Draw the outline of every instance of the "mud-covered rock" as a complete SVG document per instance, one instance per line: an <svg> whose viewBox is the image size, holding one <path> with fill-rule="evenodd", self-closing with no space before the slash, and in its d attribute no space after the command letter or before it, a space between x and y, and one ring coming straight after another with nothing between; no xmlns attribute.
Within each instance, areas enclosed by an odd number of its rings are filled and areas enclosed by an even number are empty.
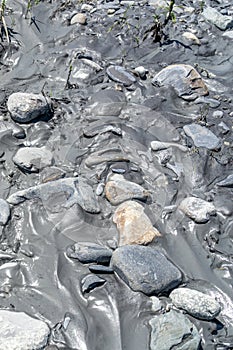
<svg viewBox="0 0 233 350"><path fill-rule="evenodd" d="M48 337L50 333L50 329L46 323L40 320L33 318L22 312L16 312L5 310L0 310L0 350L37 350L42 349L46 345Z"/></svg>
<svg viewBox="0 0 233 350"><path fill-rule="evenodd" d="M14 163L20 168L23 170L30 172L37 172L42 169L51 165L53 161L53 156L52 152L45 147L37 148L39 147L24 147L26 148L21 148L18 150L13 158Z"/></svg>
<svg viewBox="0 0 233 350"><path fill-rule="evenodd" d="M79 242L81 243L76 243L73 245L67 248L67 253L68 257L75 259L78 259L80 262L85 263L107 263L110 261L112 254L112 250L108 248L95 243L87 242Z"/></svg>
<svg viewBox="0 0 233 350"><path fill-rule="evenodd" d="M187 136L191 137L196 147L203 147L212 150L217 150L221 147L221 142L219 138L213 134L214 133L205 127L197 124L192 123L194 124L185 125L183 128Z"/></svg>
<svg viewBox="0 0 233 350"><path fill-rule="evenodd" d="M204 223L208 221L210 217L210 215L214 215L216 212L215 206L211 203L204 200L200 198L194 197L188 197L183 200L182 201L179 206L179 209L196 222L199 223Z"/></svg>
<svg viewBox="0 0 233 350"><path fill-rule="evenodd" d="M106 280L95 275L91 274L89 274L84 277L81 282L81 288L83 295L84 293L88 293L92 290L98 287L103 285L106 281Z"/></svg>
<svg viewBox="0 0 233 350"><path fill-rule="evenodd" d="M7 102L7 107L13 120L23 123L31 121L36 118L43 116L50 116L52 113L52 104L51 100L47 97L46 98L41 94L36 94L21 92L17 92L10 95Z"/></svg>
<svg viewBox="0 0 233 350"><path fill-rule="evenodd" d="M156 74L152 80L152 84L156 85L157 84L161 86L172 86L175 90L179 96L186 100L194 100L198 97L207 95L208 91L207 87L202 79L200 75L193 67L189 65L179 64L174 64L168 66L160 71L160 72Z"/></svg>
<svg viewBox="0 0 233 350"><path fill-rule="evenodd" d="M109 66L106 71L109 77L113 80L124 85L125 86L129 86L136 82L136 78L123 67L121 66Z"/></svg>
<svg viewBox="0 0 233 350"><path fill-rule="evenodd" d="M171 291L170 297L173 303L176 307L184 310L194 317L201 319L208 320L214 319L219 313L221 309L220 304L212 297L196 290L188 288L179 288Z"/></svg>
<svg viewBox="0 0 233 350"><path fill-rule="evenodd" d="M155 237L161 235L158 230L154 228L150 220L144 212L144 207L140 204L134 201L126 201L119 206L116 210L113 216L113 221L117 226L119 233L119 246L130 244L147 244L151 242Z"/></svg>
<svg viewBox="0 0 233 350"><path fill-rule="evenodd" d="M149 322L152 329L151 334L150 344L151 350L170 350L174 349L181 350L198 350L201 339L197 329L186 316L182 314L172 310L170 312L153 317Z"/></svg>
<svg viewBox="0 0 233 350"><path fill-rule="evenodd" d="M114 270L124 281L127 285L135 291L140 291L148 295L161 293L161 292L170 290L178 285L182 279L182 275L178 268L169 261L161 251L147 247L135 245L127 246L120 247L113 252L111 263Z"/></svg>
<svg viewBox="0 0 233 350"><path fill-rule="evenodd" d="M206 7L202 13L202 14L206 20L207 20L221 30L225 30L233 27L233 18L230 16L224 15L222 14L214 8L207 6L209 7Z"/></svg>
<svg viewBox="0 0 233 350"><path fill-rule="evenodd" d="M10 216L10 209L9 205L5 200L0 198L0 226L2 225L4 226L7 222Z"/></svg>

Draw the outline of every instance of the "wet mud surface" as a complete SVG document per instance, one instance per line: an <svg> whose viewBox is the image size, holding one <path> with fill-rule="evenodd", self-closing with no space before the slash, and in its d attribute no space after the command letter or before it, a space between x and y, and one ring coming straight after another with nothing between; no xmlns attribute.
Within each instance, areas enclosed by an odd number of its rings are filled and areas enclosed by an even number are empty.
<svg viewBox="0 0 233 350"><path fill-rule="evenodd" d="M0 142L0 198L7 200L11 207L10 220L1 226L0 261L0 308L24 312L47 323L52 331L47 343L60 349L101 350L121 350L150 349L150 321L153 315L151 297L132 290L115 274L96 273L107 281L93 290L82 293L81 280L90 273L89 266L69 257L66 248L77 242L91 242L115 249L120 238L112 217L117 207L108 201L103 190L110 174L117 173L147 190L150 196L141 202L148 217L161 234L148 245L154 249L160 248L168 259L182 272L182 285L205 293L216 298L221 306L221 313L213 320L205 321L189 316L201 336L200 349L233 349L233 294L232 285L233 263L233 228L232 175L233 171L232 132L233 107L232 103L233 55L232 38L224 35L232 29L221 30L202 16L202 3L198 1L178 1L174 11L176 19L168 22L158 43L154 26L156 13L163 19L165 10L149 5L147 1L87 1L41 1L28 11L26 1L8 1L5 16L8 27L13 29L8 44L4 32L0 56L0 97L1 101ZM53 101L53 115L24 123L13 122L7 108L7 100L13 92L42 93ZM164 68L173 64L189 65L196 69L203 84L201 88L193 87L196 95L179 85L179 76L170 84L155 83L154 77ZM26 147L44 147L52 153L51 165L44 167L37 164L37 170L32 172L18 166L13 160L18 150ZM215 209L211 215L197 220L177 207L187 197L196 197L212 203ZM216 138L209 137L204 146L198 143L189 124L197 124L211 131ZM231 2L209 1L207 5L233 16L233 9ZM156 313L163 313L171 304L168 292L160 292L159 297L163 308ZM81 11L86 17L86 24L70 24L72 16ZM182 34L188 31L194 33L200 44L186 39ZM173 143L173 146L156 144L152 147L151 141ZM79 190L73 190L77 179ZM34 186L41 186L38 195ZM90 8L82 7L85 2ZM14 193L21 194L20 200Z"/></svg>

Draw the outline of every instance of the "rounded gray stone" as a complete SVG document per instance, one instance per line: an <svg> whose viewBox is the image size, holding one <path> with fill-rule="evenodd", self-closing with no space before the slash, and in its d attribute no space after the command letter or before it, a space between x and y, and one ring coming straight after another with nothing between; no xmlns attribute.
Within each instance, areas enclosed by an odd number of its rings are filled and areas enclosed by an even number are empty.
<svg viewBox="0 0 233 350"><path fill-rule="evenodd" d="M180 283L182 279L181 273L176 266L171 263L165 256L163 253L158 250L143 246L135 245L128 245L117 248L113 253L111 263L114 270L119 276L129 287L135 291L140 291L148 295L155 294L175 288Z"/></svg>
<svg viewBox="0 0 233 350"><path fill-rule="evenodd" d="M217 150L220 148L221 144L220 139L216 136L210 130L203 126L196 124L188 124L190 125L185 125L183 128L187 136L191 137L196 147L203 147L212 150Z"/></svg>
<svg viewBox="0 0 233 350"><path fill-rule="evenodd" d="M7 107L12 119L18 122L24 123L31 121L36 118L46 115L50 115L52 110L52 104L51 100L47 97L46 98L41 94L37 94L21 92L17 92L10 95L7 102Z"/></svg>
<svg viewBox="0 0 233 350"><path fill-rule="evenodd" d="M51 165L53 160L53 156L51 152L47 149L44 147L38 148L40 147L27 147L23 148L20 148L17 152L13 158L14 163L19 167L24 170L31 172L36 172L46 167Z"/></svg>
<svg viewBox="0 0 233 350"><path fill-rule="evenodd" d="M4 199L0 199L0 226L2 225L4 226L7 222L9 218L10 214L10 209L9 205Z"/></svg>
<svg viewBox="0 0 233 350"><path fill-rule="evenodd" d="M194 317L205 320L209 320L213 319L220 313L221 309L220 305L214 298L196 290L191 289L187 288L179 288L171 291L170 297L173 303L176 307L184 310Z"/></svg>

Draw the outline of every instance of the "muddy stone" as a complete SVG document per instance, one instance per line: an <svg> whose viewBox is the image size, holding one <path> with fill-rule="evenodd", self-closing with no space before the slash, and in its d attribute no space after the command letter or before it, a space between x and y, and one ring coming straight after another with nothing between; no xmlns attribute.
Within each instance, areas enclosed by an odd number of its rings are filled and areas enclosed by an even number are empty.
<svg viewBox="0 0 233 350"><path fill-rule="evenodd" d="M0 350L30 350L41 349L46 345L50 330L46 323L40 320L35 319L22 312L16 312L4 310L0 310Z"/></svg>
<svg viewBox="0 0 233 350"><path fill-rule="evenodd" d="M25 123L33 120L38 117L47 115L47 116L51 115L52 111L52 103L50 99L40 94L36 94L20 92L18 92L10 95L7 102L7 108L11 115L12 119L18 122Z"/></svg>
<svg viewBox="0 0 233 350"><path fill-rule="evenodd" d="M67 249L67 253L68 257L75 259L78 259L80 262L85 263L109 263L110 260L112 255L112 250L108 248L102 246L98 244L87 242L79 242L81 243L76 243L72 246Z"/></svg>
<svg viewBox="0 0 233 350"><path fill-rule="evenodd" d="M187 197L180 203L179 208L179 209L196 222L199 223L205 223L209 220L210 216L210 215L214 215L216 212L215 206L211 203L204 200L200 198L192 197Z"/></svg>
<svg viewBox="0 0 233 350"><path fill-rule="evenodd" d="M179 288L172 291L169 297L171 298L173 303L176 307L184 310L194 317L201 319L208 320L214 319L219 313L221 309L220 304L212 297L201 292L188 288Z"/></svg>
<svg viewBox="0 0 233 350"><path fill-rule="evenodd" d="M37 172L42 169L51 165L53 161L53 156L50 150L49 150L44 147L39 148L35 147L27 147L19 149L13 158L14 163L20 168L23 170L30 172Z"/></svg>
<svg viewBox="0 0 233 350"><path fill-rule="evenodd" d="M183 128L187 136L191 137L196 147L203 147L212 150L217 150L220 148L221 144L220 139L213 134L210 130L203 126L196 124L188 124L190 125L185 125Z"/></svg>
<svg viewBox="0 0 233 350"><path fill-rule="evenodd" d="M176 287L181 282L182 278L180 271L167 259L163 253L158 250L153 249L149 247L134 245L131 246L125 246L117 248L113 253L111 263L114 270L124 281L127 285L135 291L140 291L148 295L161 293L161 292L170 290Z"/></svg>
<svg viewBox="0 0 233 350"><path fill-rule="evenodd" d="M191 322L187 317L182 314L172 310L170 312L160 315L156 316L149 321L149 323L152 329L151 333L151 337L150 344L151 350L169 350L173 349L182 350L198 350L201 339L197 329Z"/></svg>
<svg viewBox="0 0 233 350"><path fill-rule="evenodd" d="M141 186L137 184L130 181L125 180L123 176L119 175L115 175L111 177L110 181L107 182L105 188L105 195L111 204L116 205L117 205L125 201L133 199L137 199L145 201L149 196L150 195L149 191L147 191Z"/></svg>
<svg viewBox="0 0 233 350"><path fill-rule="evenodd" d="M109 68L108 66L106 73L107 71L108 76L113 80L124 85L125 86L129 86L136 82L136 78L125 69L124 67L120 66L110 66Z"/></svg>
<svg viewBox="0 0 233 350"><path fill-rule="evenodd" d="M9 205L4 199L0 199L0 225L5 225L9 219L10 215L10 209Z"/></svg>
<svg viewBox="0 0 233 350"><path fill-rule="evenodd" d="M200 96L204 96L208 94L208 90L200 75L192 66L188 65L179 64L175 64L167 67L163 69L158 73L154 77L152 80L152 84L156 85L157 83L161 86L172 86L175 90L179 96L186 100L190 101L195 99Z"/></svg>
<svg viewBox="0 0 233 350"><path fill-rule="evenodd" d="M119 233L119 246L130 244L147 244L151 242L155 237L161 235L157 229L153 227L151 221L144 212L144 207L140 204L134 201L126 201L119 206L116 210L113 217L113 221L117 226Z"/></svg>
<svg viewBox="0 0 233 350"><path fill-rule="evenodd" d="M88 293L92 290L103 285L106 281L106 280L95 275L91 274L87 275L82 279L81 284L82 293Z"/></svg>
<svg viewBox="0 0 233 350"><path fill-rule="evenodd" d="M233 19L231 16L223 15L215 9L211 7L206 7L203 12L202 14L206 20L213 24L217 27L222 30L226 30L228 28L232 28L233 26Z"/></svg>

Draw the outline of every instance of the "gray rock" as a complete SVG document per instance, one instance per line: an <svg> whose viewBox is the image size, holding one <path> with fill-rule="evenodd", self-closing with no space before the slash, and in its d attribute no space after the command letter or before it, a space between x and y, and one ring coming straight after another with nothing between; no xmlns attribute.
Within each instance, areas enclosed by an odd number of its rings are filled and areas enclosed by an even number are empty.
<svg viewBox="0 0 233 350"><path fill-rule="evenodd" d="M140 204L134 201L126 201L119 206L116 210L113 217L113 222L116 223L119 233L119 246L131 244L147 244L151 242L155 237L161 235L158 230L154 228L150 220L144 212L144 207Z"/></svg>
<svg viewBox="0 0 233 350"><path fill-rule="evenodd" d="M22 312L16 312L5 310L0 310L0 350L33 350L40 349L46 346L47 340L50 333L50 329L46 323L40 320L35 319Z"/></svg>
<svg viewBox="0 0 233 350"><path fill-rule="evenodd" d="M206 7L202 13L202 14L206 20L207 20L221 30L225 30L232 27L233 25L233 19L231 16L223 15L215 9L211 7Z"/></svg>
<svg viewBox="0 0 233 350"><path fill-rule="evenodd" d="M10 209L9 205L4 199L0 199L0 225L4 226L7 222L10 216Z"/></svg>
<svg viewBox="0 0 233 350"><path fill-rule="evenodd" d="M221 144L220 139L217 137L209 130L205 127L197 124L188 124L190 125L185 125L183 128L187 136L191 137L196 147L203 147L212 150L217 150L220 148Z"/></svg>
<svg viewBox="0 0 233 350"><path fill-rule="evenodd" d="M112 268L104 265L93 265L89 266L90 273L91 272L95 273L108 274L112 274L114 272Z"/></svg>
<svg viewBox="0 0 233 350"><path fill-rule="evenodd" d="M233 187L233 174L231 174L226 177L226 178L216 184L220 187Z"/></svg>
<svg viewBox="0 0 233 350"><path fill-rule="evenodd" d="M85 293L89 293L89 292L97 287L102 286L106 281L106 280L95 275L91 274L89 274L84 277L81 282L81 289L83 294Z"/></svg>
<svg viewBox="0 0 233 350"><path fill-rule="evenodd" d="M101 245L89 242L80 242L68 247L67 252L68 257L76 259L83 263L109 263L110 260L112 255L112 250L106 247L102 246Z"/></svg>
<svg viewBox="0 0 233 350"><path fill-rule="evenodd" d="M123 67L121 66L109 66L106 71L109 77L113 80L124 85L125 86L129 86L136 82L136 78Z"/></svg>
<svg viewBox="0 0 233 350"><path fill-rule="evenodd" d="M11 195L7 198L7 202L13 205L16 205L25 201L26 200L36 199L40 199L45 202L50 199L59 194L64 193L67 200L61 206L65 208L69 208L75 204L79 205L86 211L92 213L99 213L100 211L99 205L98 203L92 187L83 179L80 177L78 178L66 178L53 181L31 187L27 189L16 192Z"/></svg>
<svg viewBox="0 0 233 350"><path fill-rule="evenodd" d="M128 200L133 199L146 200L150 195L149 191L146 190L141 186L133 182L123 179L125 178L121 175L113 175L110 180L106 183L105 190L105 195L111 204L116 205Z"/></svg>
<svg viewBox="0 0 233 350"><path fill-rule="evenodd" d="M108 124L110 125L108 125L104 124L106 125L102 125L94 126L92 125L85 129L84 128L83 134L84 132L84 136L89 137L95 137L96 135L103 134L109 132L113 132L111 133L115 134L119 136L122 136L122 132L121 128L118 127L114 125Z"/></svg>
<svg viewBox="0 0 233 350"><path fill-rule="evenodd" d="M89 107L90 113L92 113L96 116L118 116L121 112L122 108L125 106L126 102L126 98L123 92L112 89L104 89L106 90L101 90L95 93L91 98Z"/></svg>
<svg viewBox="0 0 233 350"><path fill-rule="evenodd" d="M223 111L219 110L215 110L217 111L214 111L212 115L213 115L214 118L222 118L224 114Z"/></svg>
<svg viewBox="0 0 233 350"><path fill-rule="evenodd" d="M179 288L172 291L170 295L171 300L176 307L184 310L194 317L205 320L209 320L213 319L220 313L221 309L220 305L214 298L207 295L201 292L192 289L186 288Z"/></svg>
<svg viewBox="0 0 233 350"><path fill-rule="evenodd" d="M116 249L113 253L111 263L114 270L124 281L129 287L135 291L140 291L148 295L155 294L175 288L182 280L181 272L167 259L163 253L158 250L147 247L135 245L130 246L124 246Z"/></svg>
<svg viewBox="0 0 233 350"><path fill-rule="evenodd" d="M37 172L42 169L51 165L53 160L53 156L50 150L49 150L45 147L37 148L39 147L25 147L19 149L13 158L14 163L20 168L29 172Z"/></svg>
<svg viewBox="0 0 233 350"><path fill-rule="evenodd" d="M187 152L188 150L189 149L185 146L175 143L169 142L153 141L151 143L151 149L154 151L158 151L166 149L170 147L175 147L184 152Z"/></svg>
<svg viewBox="0 0 233 350"><path fill-rule="evenodd" d="M76 24L82 24L82 25L86 24L87 19L85 14L83 13L78 13L74 15L71 19L70 23L71 25Z"/></svg>
<svg viewBox="0 0 233 350"><path fill-rule="evenodd" d="M179 206L179 209L196 222L199 223L205 223L209 220L210 216L210 215L214 215L216 212L215 206L211 203L204 200L200 198L194 197L188 197L183 200L182 201Z"/></svg>
<svg viewBox="0 0 233 350"><path fill-rule="evenodd" d="M41 94L37 94L18 92L10 95L7 102L7 108L10 113L13 120L23 123L31 121L36 118L46 115L51 115L52 111L52 104L51 100L47 97L46 98Z"/></svg>
<svg viewBox="0 0 233 350"><path fill-rule="evenodd" d="M125 154L119 149L112 150L110 149L105 149L98 151L94 152L88 156L85 160L85 163L87 167L92 167L92 166L106 162L130 161L129 160L129 156Z"/></svg>
<svg viewBox="0 0 233 350"><path fill-rule="evenodd" d="M156 85L165 86L172 86L175 90L179 96L186 100L194 100L200 96L208 95L208 90L200 75L192 66L188 65L178 64L173 64L175 65L170 65L163 69L158 73L155 76L152 81L152 84Z"/></svg>
<svg viewBox="0 0 233 350"><path fill-rule="evenodd" d="M224 33L223 32L223 36L228 38L233 39L233 30L229 31L228 31Z"/></svg>
<svg viewBox="0 0 233 350"><path fill-rule="evenodd" d="M180 313L173 311L156 316L148 322L152 329L151 333L150 346L151 350L170 350L174 349L179 350L198 350L201 339L197 329L186 316Z"/></svg>
<svg viewBox="0 0 233 350"><path fill-rule="evenodd" d="M23 128L12 121L0 121L0 132L9 131L11 132L14 137L21 139L25 137L25 132Z"/></svg>

